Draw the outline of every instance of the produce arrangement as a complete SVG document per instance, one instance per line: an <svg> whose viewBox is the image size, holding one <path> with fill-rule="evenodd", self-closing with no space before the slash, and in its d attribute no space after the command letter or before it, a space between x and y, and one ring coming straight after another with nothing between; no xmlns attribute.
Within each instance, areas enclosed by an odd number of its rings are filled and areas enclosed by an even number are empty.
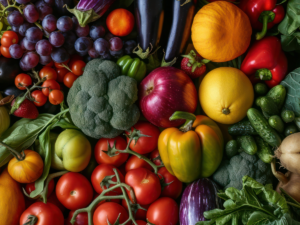
<svg viewBox="0 0 300 225"><path fill-rule="evenodd" d="M300 225L300 71L299 56L300 0L78 0L0 0L0 225L259 225Z"/></svg>

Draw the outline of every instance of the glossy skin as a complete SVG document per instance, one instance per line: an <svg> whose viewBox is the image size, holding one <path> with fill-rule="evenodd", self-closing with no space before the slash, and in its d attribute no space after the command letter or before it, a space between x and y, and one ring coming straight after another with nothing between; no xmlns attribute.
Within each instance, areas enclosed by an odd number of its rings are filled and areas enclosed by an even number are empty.
<svg viewBox="0 0 300 225"><path fill-rule="evenodd" d="M32 215L37 217L38 219L35 225L54 225L52 224L59 225L64 225L64 218L62 213L58 207L51 203L49 203L45 204L41 202L37 202L33 204L30 207L24 211L20 219L20 224L24 224L29 221L28 220L28 216Z"/></svg>
<svg viewBox="0 0 300 225"><path fill-rule="evenodd" d="M93 216L93 224L96 225L108 225L107 221L109 221L110 224L114 224L116 221L119 215L121 215L120 216L119 220L120 224L125 222L128 218L128 214L124 207L116 203L112 202L107 202L103 204L102 204L98 207L96 209ZM127 223L127 225L131 224L129 223Z"/></svg>
<svg viewBox="0 0 300 225"><path fill-rule="evenodd" d="M69 72L66 68L56 68L57 76L58 74L57 80L58 82L63 83L65 75Z"/></svg>
<svg viewBox="0 0 300 225"><path fill-rule="evenodd" d="M177 178L168 172L168 170L164 167L163 167L159 169L158 172L159 177L164 179L164 182L167 186L164 187L162 193L161 192L161 197L169 197L175 199L177 199L180 195L182 191L182 182L177 179L179 178Z"/></svg>
<svg viewBox="0 0 300 225"><path fill-rule="evenodd" d="M253 83L257 83L260 79L254 78L255 74L258 69L269 69L272 75L272 79L264 82L271 88L277 85L284 79L287 74L288 68L287 58L281 48L281 44L279 39L276 37L269 36L271 37L266 37L260 40L255 42L250 48L241 66L241 70L248 76Z"/></svg>
<svg viewBox="0 0 300 225"><path fill-rule="evenodd" d="M91 185L89 181L82 175L78 173L70 172L64 175L58 180L56 188L56 195L58 199L67 209L72 210L76 210L88 206L91 202L93 198L93 190Z"/></svg>
<svg viewBox="0 0 300 225"><path fill-rule="evenodd" d="M148 207L149 209L149 205L141 205L141 206L143 209L137 209L135 214L134 215L134 210L131 211L133 211L133 215L136 220L146 220L146 216ZM123 207L128 211L128 209L127 204L125 199L123 199L122 202ZM146 209L146 210L144 210L144 209Z"/></svg>
<svg viewBox="0 0 300 225"><path fill-rule="evenodd" d="M49 95L49 99L50 103L54 105L58 105L63 102L64 98L64 95L62 91L58 90L55 90L51 91Z"/></svg>
<svg viewBox="0 0 300 225"><path fill-rule="evenodd" d="M9 47L7 47L1 46L0 49L2 55L7 58L12 58L9 51Z"/></svg>
<svg viewBox="0 0 300 225"><path fill-rule="evenodd" d="M30 183L25 186L25 190L28 195L35 190L35 183ZM48 198L52 193L54 189L55 183L53 179L49 182L47 196Z"/></svg>
<svg viewBox="0 0 300 225"><path fill-rule="evenodd" d="M70 68L75 75L78 76L82 75L84 71L84 69L86 65L86 63L85 62L81 60L79 60L75 61L73 64L72 62L72 67Z"/></svg>
<svg viewBox="0 0 300 225"><path fill-rule="evenodd" d="M43 91L37 90L36 90L32 92L31 95L34 99L34 102L33 103L37 106L39 107L44 105L47 101L47 99L48 101L47 96L46 96L41 92Z"/></svg>
<svg viewBox="0 0 300 225"><path fill-rule="evenodd" d="M45 96L49 96L50 90L48 89L56 90L60 90L60 85L54 80L46 80L42 85L43 88L42 91Z"/></svg>
<svg viewBox="0 0 300 225"><path fill-rule="evenodd" d="M74 81L79 77L75 75L71 72L68 72L64 77L63 81L64 85L68 87L69 88L71 88L74 82Z"/></svg>
<svg viewBox="0 0 300 225"><path fill-rule="evenodd" d="M55 71L56 70L50 67L46 66L42 68L39 73L39 76L42 80L45 76L45 79L49 80L50 79L56 80L57 78L57 72Z"/></svg>
<svg viewBox="0 0 300 225"><path fill-rule="evenodd" d="M134 169L140 168L144 168L149 170L153 172L153 169L151 165L144 160L142 159L140 159L136 156L132 155L128 160L125 165L125 171L127 172Z"/></svg>
<svg viewBox="0 0 300 225"><path fill-rule="evenodd" d="M26 87L28 87L32 85L32 79L29 75L22 73L18 75L15 79L15 86L20 90L26 90Z"/></svg>
<svg viewBox="0 0 300 225"><path fill-rule="evenodd" d="M73 225L84 225L88 225L88 217L87 213L83 212L85 213L80 213L76 216L75 221ZM72 225L70 222L72 218L75 211L70 211L68 216L67 221L65 225Z"/></svg>
<svg viewBox="0 0 300 225"><path fill-rule="evenodd" d="M144 221L140 220L136 220L137 224L140 225L146 225L148 224Z"/></svg>
<svg viewBox="0 0 300 225"><path fill-rule="evenodd" d="M12 31L5 31L3 34L2 38L1 36L1 46L9 48L12 44L16 44L20 41L19 40L17 33L16 33Z"/></svg>
<svg viewBox="0 0 300 225"><path fill-rule="evenodd" d="M119 8L120 9L116 9L109 14L106 20L106 24L109 30L113 35L121 37L122 36L126 36L130 34L134 27L135 23L133 14L129 11L128 10Z"/></svg>

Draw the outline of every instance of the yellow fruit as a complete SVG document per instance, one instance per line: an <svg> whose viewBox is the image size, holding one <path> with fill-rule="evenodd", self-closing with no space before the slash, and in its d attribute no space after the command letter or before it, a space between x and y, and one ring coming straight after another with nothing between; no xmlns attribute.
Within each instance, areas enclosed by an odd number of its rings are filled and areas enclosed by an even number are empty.
<svg viewBox="0 0 300 225"><path fill-rule="evenodd" d="M241 71L235 68L227 67L220 67L209 72L205 77L200 85L199 92L199 97L201 106L207 116L216 121L223 124L232 124L237 122L244 118L246 115L247 110L251 107L254 99L254 94L253 87L250 81L246 75Z"/></svg>

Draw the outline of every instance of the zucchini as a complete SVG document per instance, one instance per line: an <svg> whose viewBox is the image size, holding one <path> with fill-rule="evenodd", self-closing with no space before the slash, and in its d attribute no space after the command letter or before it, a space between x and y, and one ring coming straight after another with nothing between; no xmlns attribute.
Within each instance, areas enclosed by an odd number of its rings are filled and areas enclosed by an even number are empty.
<svg viewBox="0 0 300 225"><path fill-rule="evenodd" d="M260 99L260 106L263 112L264 112L271 116L275 115L279 115L279 113L280 113L278 108L273 99L269 97L268 97L265 96Z"/></svg>
<svg viewBox="0 0 300 225"><path fill-rule="evenodd" d="M255 139L258 148L257 153L258 157L264 162L267 163L271 163L273 159L273 152L271 146L262 139L261 137L257 136L256 135Z"/></svg>
<svg viewBox="0 0 300 225"><path fill-rule="evenodd" d="M268 91L268 88L266 84L264 83L258 83L254 86L254 90L256 94L261 95L266 95Z"/></svg>
<svg viewBox="0 0 300 225"><path fill-rule="evenodd" d="M248 135L244 135L246 136L241 136L237 137L237 141L239 145L240 144L241 147L244 151L245 152L250 155L252 155L256 154L257 150L257 146L255 140L252 136Z"/></svg>
<svg viewBox="0 0 300 225"><path fill-rule="evenodd" d="M284 124L282 120L278 115L273 115L275 116L271 116L268 121L270 126L276 130L281 133L284 131Z"/></svg>
<svg viewBox="0 0 300 225"><path fill-rule="evenodd" d="M281 116L284 122L287 123L293 122L295 118L295 115L293 111L291 110L283 110L281 114Z"/></svg>
<svg viewBox="0 0 300 225"><path fill-rule="evenodd" d="M225 149L226 154L228 158L230 158L238 154L239 149L240 147L239 143L235 140L229 140L231 141L227 142Z"/></svg>
<svg viewBox="0 0 300 225"><path fill-rule="evenodd" d="M249 120L245 120L247 121L241 121L235 124L231 125L228 129L228 133L231 135L237 136L244 135L258 135L254 128L252 126Z"/></svg>
<svg viewBox="0 0 300 225"><path fill-rule="evenodd" d="M290 124L288 125L287 125L284 131L284 134L286 137L292 134L299 132L297 126L294 124Z"/></svg>
<svg viewBox="0 0 300 225"><path fill-rule="evenodd" d="M281 139L277 132L270 126L268 122L264 117L257 109L251 108L247 111L247 115L249 120L251 124L257 132L262 138L265 141L270 145L273 147L279 147L281 143Z"/></svg>
<svg viewBox="0 0 300 225"><path fill-rule="evenodd" d="M272 98L274 102L277 106L279 110L281 109L284 103L286 95L286 89L285 87L281 85L276 85L278 86L273 87L267 94L266 96Z"/></svg>

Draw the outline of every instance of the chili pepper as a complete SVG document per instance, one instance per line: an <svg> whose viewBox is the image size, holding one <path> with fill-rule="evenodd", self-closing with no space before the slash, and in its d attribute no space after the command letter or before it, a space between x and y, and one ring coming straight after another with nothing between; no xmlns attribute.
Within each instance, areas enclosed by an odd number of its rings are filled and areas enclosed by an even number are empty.
<svg viewBox="0 0 300 225"><path fill-rule="evenodd" d="M284 79L287 74L288 66L287 58L281 48L281 44L278 38L273 36L269 36L255 42L250 48L241 66L241 70L249 77L253 84L260 80L264 80L267 85L271 88L277 85Z"/></svg>
<svg viewBox="0 0 300 225"><path fill-rule="evenodd" d="M146 73L146 64L138 58L132 58L128 55L126 55L117 60L117 64L121 67L122 73L123 74L133 78L139 82L141 82L144 77L145 77Z"/></svg>
<svg viewBox="0 0 300 225"><path fill-rule="evenodd" d="M276 0L241 0L239 6L248 16L250 20L253 29L262 30L262 31L256 34L256 39L258 40L262 39L265 35L268 29L272 28L274 25L279 23L283 20L285 13L284 9L282 5L276 5Z"/></svg>

